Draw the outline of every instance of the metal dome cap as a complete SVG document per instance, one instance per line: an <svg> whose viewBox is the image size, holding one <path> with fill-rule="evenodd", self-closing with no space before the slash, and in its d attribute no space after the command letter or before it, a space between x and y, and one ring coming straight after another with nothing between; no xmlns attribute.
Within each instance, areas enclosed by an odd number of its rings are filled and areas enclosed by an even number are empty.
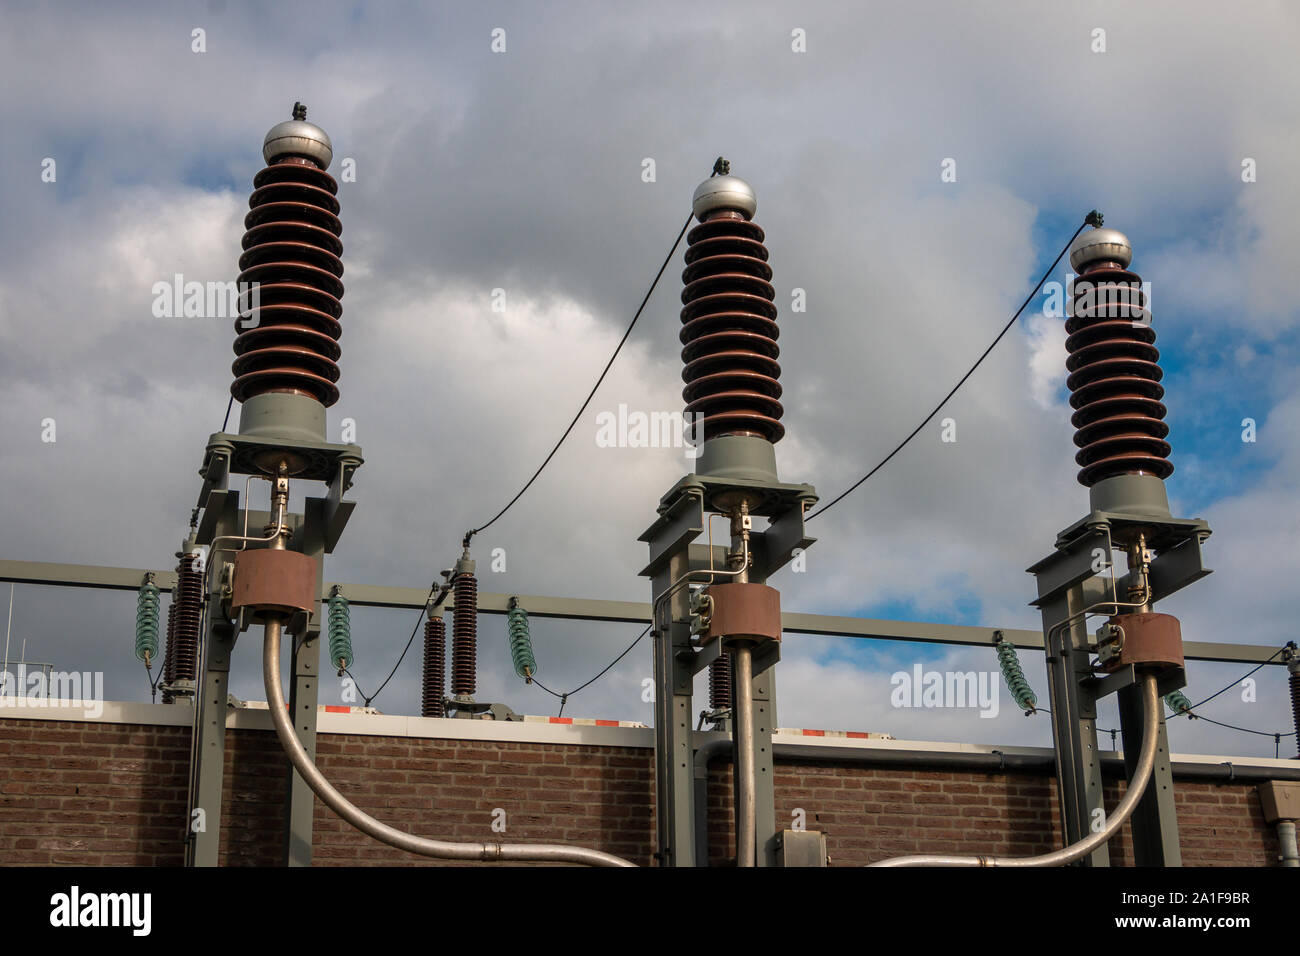
<svg viewBox="0 0 1300 956"><path fill-rule="evenodd" d="M276 124L266 135L263 148L263 156L268 165L285 156L297 156L307 158L315 163L322 169L328 169L333 155L331 140L324 130L312 123L306 121L306 107L299 103L294 104L293 119Z"/></svg>
<svg viewBox="0 0 1300 956"><path fill-rule="evenodd" d="M701 221L711 212L723 209L740 212L746 220L751 219L756 211L757 203L753 188L745 181L732 175L717 175L706 180L698 186L694 193L692 202L694 216Z"/></svg>
<svg viewBox="0 0 1300 956"><path fill-rule="evenodd" d="M1118 262L1122 268L1127 268L1132 259L1132 245L1124 234L1112 228L1096 228L1078 236L1071 246L1069 256L1070 264L1075 272L1080 272L1084 266L1097 261L1111 261Z"/></svg>

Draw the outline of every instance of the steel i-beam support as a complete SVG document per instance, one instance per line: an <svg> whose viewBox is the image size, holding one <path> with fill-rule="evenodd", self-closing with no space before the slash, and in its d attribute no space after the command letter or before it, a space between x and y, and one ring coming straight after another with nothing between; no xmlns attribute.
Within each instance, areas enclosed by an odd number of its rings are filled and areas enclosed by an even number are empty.
<svg viewBox="0 0 1300 956"><path fill-rule="evenodd" d="M238 632L218 611L221 601L223 556L209 553L204 566L205 627L201 637L201 672L197 674L199 692L196 696L191 748L190 781L186 826L185 861L187 866L215 866L219 864L227 709L230 663ZM208 544L216 537L240 533L239 493L222 487L212 500L211 513L200 532L200 543Z"/></svg>
<svg viewBox="0 0 1300 956"><path fill-rule="evenodd" d="M1105 814L1096 731L1096 701L1112 693L1118 693L1127 774L1131 775L1142 744L1141 700L1132 667L1100 677L1094 669L1088 615L1108 616L1129 611L1135 577L1116 578L1114 563L1114 543L1142 540L1153 550L1145 596L1139 609L1149 610L1153 604L1211 572L1202 563L1201 544L1211 531L1201 519L1177 519L1137 501L1125 510L1097 508L1058 535L1055 552L1029 569L1036 577L1042 616L1062 823L1066 844L1086 836ZM1165 726L1161 720L1154 775L1131 821L1137 865L1181 866L1173 784ZM1159 690L1162 695L1185 685L1185 674L1180 666L1160 674ZM1104 845L1080 863L1085 866L1109 866L1109 855Z"/></svg>
<svg viewBox="0 0 1300 956"><path fill-rule="evenodd" d="M1058 797L1065 845L1085 839L1104 810L1102 772L1096 732L1096 700L1092 692L1091 658L1087 648L1088 633L1083 615L1088 597L1078 571L1061 584L1052 573L1065 563L1080 564L1076 555L1068 554L1051 558L1037 565L1040 596L1038 603L1042 614L1051 716L1057 769ZM1108 866L1110 857L1104 844L1080 862L1084 866Z"/></svg>
<svg viewBox="0 0 1300 956"><path fill-rule="evenodd" d="M683 587L663 603L667 606L660 612L660 620L668 623L652 628L654 642L655 720L658 849L655 855L658 865L666 867L690 867L696 865L694 853L693 756L692 739L693 651L689 626L688 590ZM660 571L652 577L652 588L657 601L689 568L688 548L680 547L666 554Z"/></svg>
<svg viewBox="0 0 1300 956"><path fill-rule="evenodd" d="M691 544L706 531L706 503L728 491L761 492L765 504L754 513L770 520L766 531L751 533L749 582L760 583L815 541L804 533L804 511L817 498L813 487L695 475L684 478L660 500L659 518L640 538L649 544L650 563L641 573L651 579L655 674L655 718L658 848L655 857L660 866L705 866L708 860L696 858L701 836L696 833L692 695L694 677L719 655L718 640L699 648L691 636L688 580L704 584L710 580L709 569L724 569L728 549ZM760 866L776 865L778 830L775 817L772 738L776 719L774 664L779 660L780 643L768 640L753 650L752 721L747 722L754 757L755 863ZM732 720L733 735L740 723ZM707 508L721 514L724 508Z"/></svg>
<svg viewBox="0 0 1300 956"><path fill-rule="evenodd" d="M1172 771L1165 719L1162 713L1157 731L1158 739L1156 760L1153 775L1131 818L1134 865L1141 867L1178 867L1182 865ZM1118 691L1120 723L1124 744L1125 776L1130 778L1143 743L1143 705L1140 688L1136 683Z"/></svg>
<svg viewBox="0 0 1300 956"><path fill-rule="evenodd" d="M254 538L275 519L271 512L240 509L239 493L229 489L229 475L254 472L249 463L266 442L239 435L219 434L211 436L201 472L205 480L199 499L202 517L196 536L197 544L212 545L218 538L233 536L238 540L222 542L215 553L209 548L205 577L207 596L200 697L197 703L191 757L190 820L186 850L187 866L216 866L219 861L226 722L230 660L236 638L249 620L229 621L223 606L228 596L228 570L238 550L265 545L239 540L246 532ZM294 634L289 705L298 737L310 755L315 756L321 656L319 602L324 594L323 557L334 549L355 505L343 499L362 460L358 446L276 441L269 443L275 450L296 449L310 454L310 469L299 477L326 482L329 491L325 498L306 498L304 513L283 515L290 536L288 547L316 561L316 611L301 634ZM310 866L315 795L290 766L287 771L283 861L290 866Z"/></svg>

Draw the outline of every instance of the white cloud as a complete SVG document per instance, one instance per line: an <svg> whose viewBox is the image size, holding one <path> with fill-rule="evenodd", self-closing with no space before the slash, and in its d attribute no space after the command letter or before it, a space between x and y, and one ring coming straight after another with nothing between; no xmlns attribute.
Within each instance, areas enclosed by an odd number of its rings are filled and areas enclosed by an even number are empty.
<svg viewBox="0 0 1300 956"><path fill-rule="evenodd" d="M232 334L227 324L151 319L150 286L174 273L233 279L245 196L263 133L301 96L359 172L342 190L347 286L341 401L329 418L355 417L368 461L357 477L358 508L328 577L421 586L453 559L462 532L492 515L532 474L602 367L717 150L755 184L776 275L789 435L777 448L783 479L814 482L827 501L891 449L973 361L1016 306L1059 240L1043 224L1097 206L1135 241L1137 269L1156 285L1161 345L1236 336L1227 380L1196 380L1176 400L1205 408L1245 388L1283 399L1292 392L1275 362L1296 325L1286 255L1297 246L1294 179L1282 172L1294 151L1296 24L1264 8L1116 7L1109 54L1086 52L1094 12L1027 7L944 10L941 31L927 14L808 11L809 53L796 60L776 6L693 8L683 17L632 9L539 21L520 11L508 56L492 57L477 20L369 13L350 23L341 8L210 13L208 58L188 53L189 15L128 14L17 12L0 67L7 88L25 91L0 105L5 193L0 199L0 478L11 491L0 511L5 557L151 566L168 564L192 507L203 444L225 410ZM808 573L779 579L787 608L833 613L886 604L1001 626L1037 626L1027 568L1085 508L1062 402L1063 331L1032 310L938 418L954 417L959 441L942 443L937 419L874 479L812 527ZM509 551L509 573L483 576L486 590L645 600L643 531L660 497L690 465L673 451L595 448L594 414L622 403L652 411L680 408L675 264L575 434L519 505L476 542ZM1259 467L1210 511L1212 576L1173 601L1191 639L1275 642L1289 627L1288 582L1296 577L1294 395L1260 418ZM811 726L870 726L899 734L969 736L963 721L879 711L879 672L824 660L792 640L782 671L782 711ZM126 639L88 637L73 604L23 588L21 622L55 654L118 667ZM545 625L545 669L570 688L600 669L637 631ZM578 713L645 718L638 691L649 662L643 647L571 705ZM364 671L381 677L406 640L411 615L364 613L357 643ZM483 691L543 709L552 702L515 684L498 641L500 619L484 620ZM257 694L256 658L244 646L235 664L244 694ZM991 723L1008 742L1029 736L1035 722L1003 717ZM59 157L59 185L40 184L32 157ZM413 666L396 681L393 709L411 709ZM1240 156L1259 158L1259 183L1239 182ZM58 445L40 445L38 422L58 417ZM940 184L938 161L957 158L958 183ZM962 651L951 660L985 668L992 652ZM792 287L807 289L807 313L786 310ZM640 160L657 158L659 182L639 182ZM492 288L507 289L507 313L490 310ZM1170 493L1197 474L1181 462Z"/></svg>

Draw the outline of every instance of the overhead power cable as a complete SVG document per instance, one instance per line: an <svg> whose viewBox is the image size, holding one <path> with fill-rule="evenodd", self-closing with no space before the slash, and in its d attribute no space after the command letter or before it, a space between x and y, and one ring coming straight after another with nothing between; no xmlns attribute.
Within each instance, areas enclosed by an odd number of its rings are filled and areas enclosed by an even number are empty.
<svg viewBox="0 0 1300 956"><path fill-rule="evenodd" d="M947 403L978 368L1016 322L1020 315L1033 299L1077 237L1087 225L1101 226L1102 216L1093 209L1065 244L1029 294L1002 329L970 368L934 408L920 422L915 429L866 474L846 490L825 505L808 515L805 520L809 520L820 515L848 496L881 469L917 435Z"/></svg>
<svg viewBox="0 0 1300 956"><path fill-rule="evenodd" d="M566 693L558 693L541 683L534 675L529 681L561 701L560 709L557 716L562 716L564 707L567 703L568 699L588 687L606 674L633 649L637 646L640 642L651 630L651 624L647 626L629 646L608 665L593 677L575 689Z"/></svg>
<svg viewBox="0 0 1300 956"><path fill-rule="evenodd" d="M516 495L487 522L467 532L462 542L467 546L473 536L489 527L508 512L532 485L552 459L578 422L605 378L642 314L664 272L674 256L694 216L691 212L687 217L671 247L634 314L631 321L589 393L565 430L537 469ZM714 175L718 174L718 168L715 164Z"/></svg>
<svg viewBox="0 0 1300 956"><path fill-rule="evenodd" d="M467 549L473 536L491 526L509 511L522 497L544 470L575 427L608 373L641 316L666 268L672 260L693 218L693 212L684 222L666 257L659 268L617 345L582 404L558 440L537 469L514 497L487 522L466 532L462 543ZM396 672L413 642L424 615L423 608L407 644L388 678L373 695L363 695L368 703L375 698Z"/></svg>
<svg viewBox="0 0 1300 956"><path fill-rule="evenodd" d="M1228 691L1250 677L1272 661L1287 648L1284 646L1264 661L1247 673L1198 703L1183 709L1170 716L1174 717L1186 715L1191 719L1209 719L1193 713L1196 709Z"/></svg>
<svg viewBox="0 0 1300 956"><path fill-rule="evenodd" d="M413 628L412 632L401 654L389 674L381 684L374 694L368 695L362 691L355 677L348 668L343 671L352 679L364 701L364 705L368 707L378 696L391 680L396 673L411 647L428 608L428 604L434 600L435 592L439 593L436 604L441 604L453 586L458 575L453 572L442 585L433 584Z"/></svg>

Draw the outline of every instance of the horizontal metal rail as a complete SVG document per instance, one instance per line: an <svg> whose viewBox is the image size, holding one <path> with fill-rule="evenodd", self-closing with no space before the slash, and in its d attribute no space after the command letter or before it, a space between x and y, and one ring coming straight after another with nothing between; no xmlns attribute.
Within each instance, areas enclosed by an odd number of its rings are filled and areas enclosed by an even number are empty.
<svg viewBox="0 0 1300 956"><path fill-rule="evenodd" d="M995 630L1000 630L1005 640L1022 649L1044 649L1042 632L1031 630L884 620L855 617L783 612L782 629L788 633L924 643L989 647ZM0 582L136 591L150 572L160 590L169 591L175 586L175 571L0 560ZM531 617L639 624L648 624L652 618L649 603L478 592L478 610L483 613L506 615L510 598L515 595ZM430 589L345 583L337 583L343 594L353 606L423 609ZM1185 641L1185 659L1211 662L1257 664L1269 661L1283 667L1275 646ZM325 582L322 598L327 599L336 582Z"/></svg>

